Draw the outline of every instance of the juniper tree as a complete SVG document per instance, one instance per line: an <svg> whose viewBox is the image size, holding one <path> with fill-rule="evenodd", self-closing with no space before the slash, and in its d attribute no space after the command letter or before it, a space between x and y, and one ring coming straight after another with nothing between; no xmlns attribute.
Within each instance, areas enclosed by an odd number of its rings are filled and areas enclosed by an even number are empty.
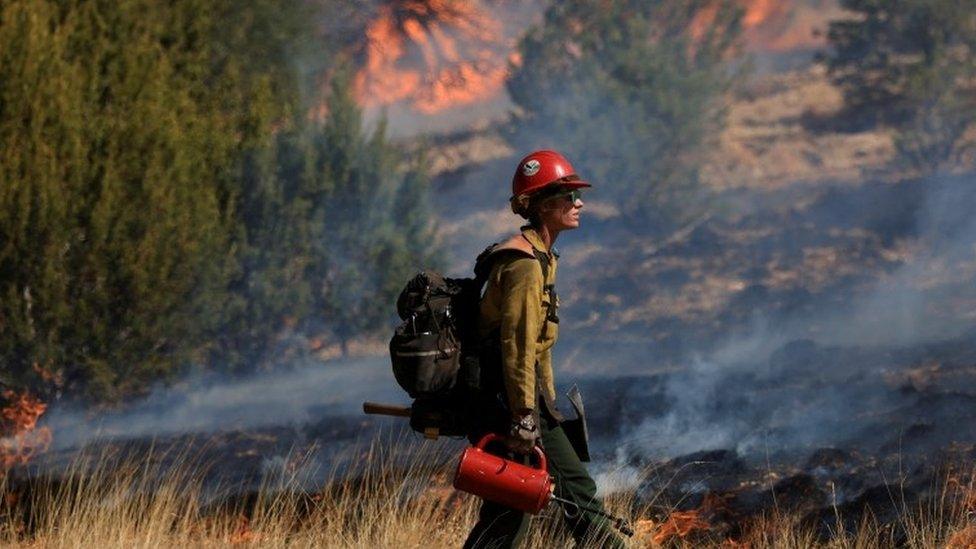
<svg viewBox="0 0 976 549"><path fill-rule="evenodd" d="M217 47L218 28L246 23L248 17L231 21L211 3L195 0L160 2L145 0L70 2L10 0L0 7L0 292L0 357L7 372L22 382L31 379L34 365L61 371L70 392L109 401L146 390L152 380L171 374L187 363L202 361L225 322L238 261L236 201L240 194L234 168L242 154L270 132L286 101L269 91L271 78L247 71L251 65Z"/></svg>
<svg viewBox="0 0 976 549"><path fill-rule="evenodd" d="M422 267L436 256L429 206L426 199L427 179L422 165L405 171L402 156L386 137L385 124L382 120L372 130L364 127L362 112L353 100L345 73L339 73L332 83L328 101L329 115L313 139L315 151L312 179L329 183L320 185L321 199L315 204L316 218L323 220L324 226L319 238L312 241L310 275L316 309L323 314L322 322L339 341L345 354L350 338L360 334L368 334L387 325L397 293L413 269Z"/></svg>
<svg viewBox="0 0 976 549"><path fill-rule="evenodd" d="M209 61L189 38L206 30L207 16L185 17L177 8L152 10L147 2L79 2L13 1L4 3L0 23L0 93L3 97L0 118L0 190L0 254L3 320L2 357L5 366L20 375L29 374L33 365L62 369L69 386L114 399L192 357L203 329L217 321L223 297L223 273L229 258L225 247L227 222L215 184L226 163L234 141L221 113L204 100L206 82L196 78Z"/></svg>

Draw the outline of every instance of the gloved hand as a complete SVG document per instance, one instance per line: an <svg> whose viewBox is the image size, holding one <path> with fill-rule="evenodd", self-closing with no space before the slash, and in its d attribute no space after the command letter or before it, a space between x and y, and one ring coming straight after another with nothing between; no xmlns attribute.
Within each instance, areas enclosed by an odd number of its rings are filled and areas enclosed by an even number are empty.
<svg viewBox="0 0 976 549"><path fill-rule="evenodd" d="M508 435L504 441L509 450L515 452L524 454L531 453L539 438L539 430L531 413L515 417L513 420Z"/></svg>

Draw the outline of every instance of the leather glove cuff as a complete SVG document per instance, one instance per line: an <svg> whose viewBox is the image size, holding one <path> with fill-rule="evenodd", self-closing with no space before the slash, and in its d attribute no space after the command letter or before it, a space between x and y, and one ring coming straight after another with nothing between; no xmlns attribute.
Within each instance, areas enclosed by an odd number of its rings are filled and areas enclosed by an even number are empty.
<svg viewBox="0 0 976 549"><path fill-rule="evenodd" d="M521 433L536 433L538 430L534 417L531 413L515 418L512 422L510 431L512 435L518 435Z"/></svg>

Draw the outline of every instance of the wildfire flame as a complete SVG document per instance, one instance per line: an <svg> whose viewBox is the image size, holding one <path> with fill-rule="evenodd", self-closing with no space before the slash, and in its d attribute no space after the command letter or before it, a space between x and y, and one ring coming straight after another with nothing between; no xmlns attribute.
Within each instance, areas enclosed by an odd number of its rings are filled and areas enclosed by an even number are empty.
<svg viewBox="0 0 976 549"><path fill-rule="evenodd" d="M676 511L671 513L663 524L658 528L653 537L654 544L662 545L670 540L674 538L685 539L693 533L699 531L706 531L710 528L710 524L702 518L700 511L696 509L687 511Z"/></svg>
<svg viewBox="0 0 976 549"><path fill-rule="evenodd" d="M424 114L437 113L447 109L490 100L502 94L509 64L518 66L520 59L515 47L518 34L528 25L528 17L516 12L517 3L510 2L504 11L487 9L487 0L383 0L372 20L368 23L362 48L363 62L353 81L354 91L359 104L365 107L379 107L400 104ZM754 51L779 52L822 45L824 38L814 33L814 29L824 26L829 14L837 9L833 0L737 0L744 9L743 24L747 49ZM718 4L712 3L700 11L692 21L690 31L692 37L701 38L717 14ZM542 2L526 2L520 10L530 5L541 12Z"/></svg>
<svg viewBox="0 0 976 549"><path fill-rule="evenodd" d="M745 7L746 11L743 18L743 24L748 29L754 28L771 19L774 15L784 13L789 6L788 2L773 0L752 0L747 2Z"/></svg>
<svg viewBox="0 0 976 549"><path fill-rule="evenodd" d="M742 21L744 35L747 48L754 51L783 52L797 49L821 46L824 39L815 32L817 28L825 26L831 10L819 5L825 2L798 2L783 0L736 0L744 10ZM691 24L690 33L695 40L701 38L718 13L718 4L712 3L697 13Z"/></svg>
<svg viewBox="0 0 976 549"><path fill-rule="evenodd" d="M976 546L976 525L968 524L960 530L953 533L947 541L945 547L952 549L969 549Z"/></svg>
<svg viewBox="0 0 976 549"><path fill-rule="evenodd" d="M728 510L726 502L722 496L709 492L704 498L701 505L696 509L685 511L673 511L663 523L657 529L652 538L655 544L662 545L676 538L682 541L695 534L707 532L712 529L712 521L717 514ZM727 543L735 543L730 540L726 540Z"/></svg>
<svg viewBox="0 0 976 549"><path fill-rule="evenodd" d="M251 544L263 541L263 537L260 533L256 532L252 529L250 520L245 514L240 514L236 517L233 531L227 536L227 543L232 545Z"/></svg>
<svg viewBox="0 0 976 549"><path fill-rule="evenodd" d="M379 106L405 101L418 111L429 114L453 107L489 99L500 92L507 74L508 53L513 46L504 38L501 24L476 3L456 0L402 0L388 3L381 7L377 18L371 21L366 30L366 63L354 78L354 88L359 102L366 106Z"/></svg>
<svg viewBox="0 0 976 549"><path fill-rule="evenodd" d="M26 464L37 454L47 450L52 440L52 433L48 427L37 428L38 419L46 412L47 405L26 391L19 393L9 389L2 392L2 396L9 404L0 410L0 417L3 435L0 439L0 468L6 470L16 465Z"/></svg>

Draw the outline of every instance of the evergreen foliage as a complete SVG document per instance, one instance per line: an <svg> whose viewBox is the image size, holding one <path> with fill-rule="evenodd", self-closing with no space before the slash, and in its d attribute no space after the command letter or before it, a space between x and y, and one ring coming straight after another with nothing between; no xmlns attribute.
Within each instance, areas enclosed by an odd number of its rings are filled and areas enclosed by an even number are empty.
<svg viewBox="0 0 976 549"><path fill-rule="evenodd" d="M217 323L224 298L221 276L231 259L226 246L229 221L217 187L234 148L232 133L205 80L208 58L192 40L207 31L207 14L159 7L142 2L78 2L12 1L4 4L0 22L0 149L3 154L0 189L0 260L3 330L0 358L12 375L31 372L32 366L61 369L68 385L111 400L170 369L172 364L192 359L203 331Z"/></svg>
<svg viewBox="0 0 976 549"><path fill-rule="evenodd" d="M976 102L974 98L976 79L976 4L968 0L843 0L841 5L852 13L851 17L831 22L828 37L832 48L826 60L833 79L843 89L849 110L867 123L890 123L900 130L896 143L901 160L924 172L939 171L959 163L971 145L963 137L976 119Z"/></svg>
<svg viewBox="0 0 976 549"><path fill-rule="evenodd" d="M516 120L518 146L530 149L548 146L565 152L583 174L597 183L597 192L615 200L630 220L648 229L665 227L687 214L699 190L698 167L724 122L725 96L739 73L728 64L740 34L741 11L730 2L701 0L604 2L596 0L572 0L551 5L540 28L529 29L519 46L522 60L507 83L509 92L521 111Z"/></svg>
<svg viewBox="0 0 976 549"><path fill-rule="evenodd" d="M201 0L11 0L0 5L0 359L4 383L35 384L45 371L59 374L69 395L111 402L145 391L154 380L167 378L191 363L206 368L246 369L267 358L284 333L329 330L345 341L382 325L392 301L389 287L401 283L416 252L427 248L411 239L430 237L429 227L395 226L397 219L425 218L423 199L412 205L396 199L411 187L424 194L424 175L405 175L400 157L380 129L368 133L348 93L347 79L335 78L325 122L310 121L303 101L314 91L315 69L333 61L327 57L303 62L317 20L304 0L208 2Z"/></svg>

